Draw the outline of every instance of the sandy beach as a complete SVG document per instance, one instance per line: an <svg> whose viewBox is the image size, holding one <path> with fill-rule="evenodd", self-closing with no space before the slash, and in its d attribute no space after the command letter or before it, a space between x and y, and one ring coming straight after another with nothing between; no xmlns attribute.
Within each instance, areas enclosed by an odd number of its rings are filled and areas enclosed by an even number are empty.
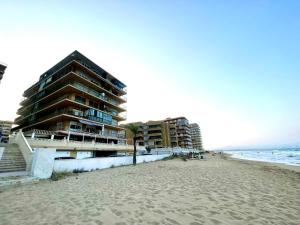
<svg viewBox="0 0 300 225"><path fill-rule="evenodd" d="M25 225L40 224L86 224L99 224L126 225L139 224L156 225L160 224L171 225L185 224L189 225L210 224L226 224L230 225L253 224L265 224L296 225L300 224L300 173L295 171L265 163L260 163L230 159L218 155L209 157L205 160L170 160L109 169L76 175L57 181L42 181L38 183L2 189L0 195L0 225L19 224Z"/></svg>

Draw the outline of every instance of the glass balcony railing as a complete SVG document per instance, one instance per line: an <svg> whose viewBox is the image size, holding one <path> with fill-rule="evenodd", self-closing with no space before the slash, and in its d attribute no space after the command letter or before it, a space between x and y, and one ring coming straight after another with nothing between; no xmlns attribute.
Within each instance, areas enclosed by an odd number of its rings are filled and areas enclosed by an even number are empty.
<svg viewBox="0 0 300 225"><path fill-rule="evenodd" d="M104 89L115 96L116 96L120 98L121 98L126 101L128 99L123 95L124 96L119 96L114 93L110 90L106 88L99 82L87 75L84 72L80 71L75 71L76 74L91 82ZM126 88L122 89L113 84L107 80L105 81L108 81L112 86L117 87L118 90L122 90L122 91L126 92Z"/></svg>
<svg viewBox="0 0 300 225"><path fill-rule="evenodd" d="M85 86L77 82L72 83L70 84L82 91L90 94L107 102L108 102L113 105L117 107L125 109L125 107L123 106L121 107L119 102L116 101L112 99L107 97L104 93L100 93Z"/></svg>

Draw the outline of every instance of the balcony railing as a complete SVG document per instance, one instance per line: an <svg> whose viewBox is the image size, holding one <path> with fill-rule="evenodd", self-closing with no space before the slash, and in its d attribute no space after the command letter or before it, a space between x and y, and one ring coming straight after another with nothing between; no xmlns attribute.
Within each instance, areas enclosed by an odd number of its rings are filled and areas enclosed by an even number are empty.
<svg viewBox="0 0 300 225"><path fill-rule="evenodd" d="M126 111L126 107L122 106L115 101L102 95L98 92L92 90L79 83L78 83L69 82L65 83L58 85L56 91L49 94L42 98L37 101L40 101L46 99L49 95L53 94L58 91L64 87L68 85L71 85L77 89L84 92L89 93L89 94L101 99L102 100L125 111ZM23 108L19 109L18 112L19 113L25 112L26 110L35 104L34 99L30 99L32 100L28 101L33 103L27 106L23 106ZM48 101L47 104L48 105L49 105ZM121 115L120 117L122 117Z"/></svg>
<svg viewBox="0 0 300 225"><path fill-rule="evenodd" d="M89 77L88 77L82 73L75 71L77 72L73 72L69 69L62 73L61 72L61 76L57 76L53 81L47 84L45 84L44 88L38 91L38 93L36 93L23 99L20 104L23 105L25 105L31 102L35 102L34 101L42 96L44 96L47 91L45 90L52 86L55 84L55 86L56 90L59 85L54 83L62 83L61 81L67 76L68 76L71 74L75 74L96 85L102 89L102 90L107 92L110 95L114 97L122 99L126 102L127 100L125 95L121 96L119 96L115 94L109 89L105 88L102 84Z"/></svg>
<svg viewBox="0 0 300 225"><path fill-rule="evenodd" d="M100 118L96 117L79 115L73 111L68 109L61 109L42 117L41 117L34 121L35 123L40 122L44 120L49 119L56 116L63 114L71 115L74 116L85 119L91 120L97 122L102 123L107 125L118 126L117 123L110 121L104 120ZM30 122L32 122L31 120Z"/></svg>
<svg viewBox="0 0 300 225"><path fill-rule="evenodd" d="M80 71L75 71L74 73L91 82L105 90L109 93L113 95L114 96L121 98L126 101L127 101L127 99L126 95L119 96L115 94L109 89L105 88L105 86L104 86L99 82L89 76L88 76L84 73ZM115 87L115 85L109 82L111 85ZM120 90L127 92L125 90L119 89Z"/></svg>
<svg viewBox="0 0 300 225"><path fill-rule="evenodd" d="M63 100L68 99L76 102L76 100L73 100L70 96L66 95L64 95L59 98L49 102L45 105L39 107L33 110L32 113L27 116L24 117L22 116L17 117L15 120L16 123L21 121L33 115L37 112L41 110L46 108L46 107L56 103ZM125 120L127 118L123 116L122 115L118 115L118 113L113 112L105 110L97 109L99 108L94 108L95 109L102 112L112 116L115 116ZM101 122L104 122L100 120L96 117L89 116L91 120L92 120L103 123ZM111 125L116 126L118 126L118 122L113 120L111 124ZM85 105L85 107L90 108L92 108L92 107ZM81 104L83 103L77 102Z"/></svg>
<svg viewBox="0 0 300 225"><path fill-rule="evenodd" d="M97 136L95 137L110 138L116 138L125 139L125 136L123 134L113 133L110 131L105 130L103 131L99 131L95 133L79 130L70 130L71 135L72 134L76 133L75 134L83 136L82 135L96 136L95 135ZM67 129L65 130L60 130L62 131L69 132L69 130Z"/></svg>

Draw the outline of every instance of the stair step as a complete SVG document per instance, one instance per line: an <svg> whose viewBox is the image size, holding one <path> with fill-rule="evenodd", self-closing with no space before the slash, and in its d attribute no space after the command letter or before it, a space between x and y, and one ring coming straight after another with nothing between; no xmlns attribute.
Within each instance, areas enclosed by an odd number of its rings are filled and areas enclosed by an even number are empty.
<svg viewBox="0 0 300 225"><path fill-rule="evenodd" d="M4 172L14 170L26 170L26 167L9 167L5 168L1 168L0 171L0 172Z"/></svg>
<svg viewBox="0 0 300 225"><path fill-rule="evenodd" d="M5 148L4 149L2 156L0 160L0 173L10 172L21 171L25 171L26 169L26 163L24 159L23 155L18 146L19 145L13 144L6 144L2 145L2 143L0 146Z"/></svg>
<svg viewBox="0 0 300 225"><path fill-rule="evenodd" d="M0 173L12 172L17 171L23 171L26 169L24 168L11 168L4 170L0 170Z"/></svg>
<svg viewBox="0 0 300 225"><path fill-rule="evenodd" d="M17 163L2 163L4 164L0 163L0 167L11 166L25 165L27 164L23 162L19 162Z"/></svg>
<svg viewBox="0 0 300 225"><path fill-rule="evenodd" d="M8 167L13 166L26 166L26 163L20 163L10 164L12 163L8 164L9 163L5 164L0 164L0 168Z"/></svg>
<svg viewBox="0 0 300 225"><path fill-rule="evenodd" d="M13 165L26 165L26 163L24 162L17 162L13 163L9 162L4 162L6 163L0 163L0 167L8 166Z"/></svg>
<svg viewBox="0 0 300 225"><path fill-rule="evenodd" d="M22 157L4 157L0 159L0 161L5 160L24 160L24 158Z"/></svg>
<svg viewBox="0 0 300 225"><path fill-rule="evenodd" d="M20 167L26 167L26 165L22 164L24 165L12 165L0 166L0 169L2 169L5 168L3 169L7 168Z"/></svg>
<svg viewBox="0 0 300 225"><path fill-rule="evenodd" d="M0 168L11 167L22 167L27 165L25 164L10 164L8 165L0 165Z"/></svg>
<svg viewBox="0 0 300 225"><path fill-rule="evenodd" d="M3 159L5 160L0 160L0 164L2 162L8 162L21 161L26 161L23 159Z"/></svg>

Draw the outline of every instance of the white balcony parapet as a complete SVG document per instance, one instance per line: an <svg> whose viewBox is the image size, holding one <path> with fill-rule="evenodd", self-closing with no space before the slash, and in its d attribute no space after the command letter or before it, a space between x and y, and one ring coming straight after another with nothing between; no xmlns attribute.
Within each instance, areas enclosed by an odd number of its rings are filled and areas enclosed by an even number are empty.
<svg viewBox="0 0 300 225"><path fill-rule="evenodd" d="M79 150L106 151L133 151L133 145L121 144L109 144L93 142L87 142L66 140L44 139L31 138L27 138L27 140L29 144L32 148L41 148L39 147L53 148L67 150ZM142 150L146 149L145 148L141 146L137 146L138 149Z"/></svg>

